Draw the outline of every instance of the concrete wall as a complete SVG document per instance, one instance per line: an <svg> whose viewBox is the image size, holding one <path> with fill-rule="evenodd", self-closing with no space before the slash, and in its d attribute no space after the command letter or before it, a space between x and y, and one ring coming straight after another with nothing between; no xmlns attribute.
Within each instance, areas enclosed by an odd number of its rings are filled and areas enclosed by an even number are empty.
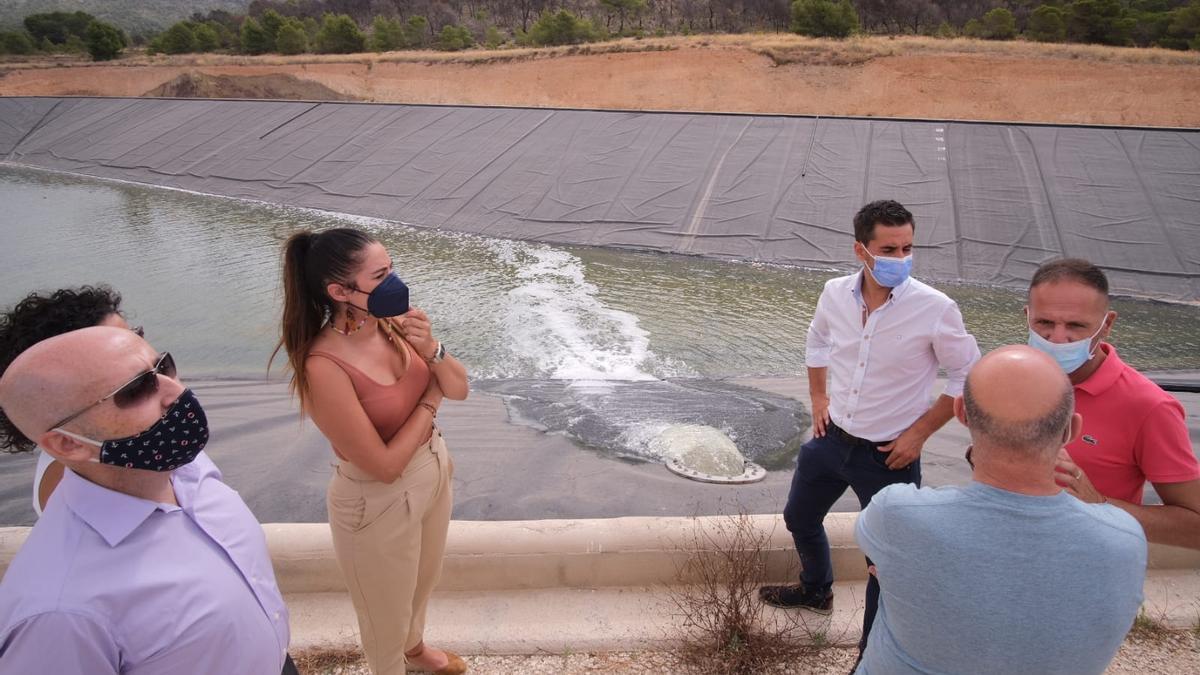
<svg viewBox="0 0 1200 675"><path fill-rule="evenodd" d="M779 515L745 516L744 527L738 527L730 517L668 518L635 517L631 518L489 522L485 521L453 521L451 527L440 590L498 590L666 585L691 580L684 566L689 550L719 550L732 539L761 542L769 580L795 579L798 564L791 539ZM323 524L264 524L280 587L284 593L342 592L346 589L334 558L328 526ZM863 558L853 539L854 513L834 513L826 521L837 579L847 581L866 578ZM1200 552L1152 544L1149 559L1150 569L1162 570L1200 569ZM0 528L0 572L5 571L31 528Z"/></svg>

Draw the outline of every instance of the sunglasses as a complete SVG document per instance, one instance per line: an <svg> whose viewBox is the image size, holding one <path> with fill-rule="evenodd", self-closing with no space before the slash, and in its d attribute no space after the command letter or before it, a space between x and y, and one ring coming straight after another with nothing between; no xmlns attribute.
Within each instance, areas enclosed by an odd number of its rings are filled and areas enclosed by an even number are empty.
<svg viewBox="0 0 1200 675"><path fill-rule="evenodd" d="M177 373L175 361L169 352L162 352L152 368L139 374L107 395L97 400L88 406L52 425L51 429L60 427L73 420L98 405L110 399L117 407L122 409L135 406L144 401L158 391L158 374L175 380Z"/></svg>

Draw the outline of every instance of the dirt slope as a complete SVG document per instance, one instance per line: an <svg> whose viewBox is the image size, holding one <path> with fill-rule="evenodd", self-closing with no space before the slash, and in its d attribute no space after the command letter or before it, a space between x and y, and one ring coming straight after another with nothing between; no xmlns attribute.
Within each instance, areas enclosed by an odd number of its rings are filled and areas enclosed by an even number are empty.
<svg viewBox="0 0 1200 675"><path fill-rule="evenodd" d="M764 40L725 38L667 40L659 43L618 43L612 48L587 48L601 53L571 54L572 50L472 52L457 56L406 53L289 59L270 57L137 58L111 65L1 65L0 95L161 95L165 83L194 72L210 76L254 77L283 74L300 80L286 87L215 87L193 95L249 97L341 98L378 101L849 115L1200 127L1200 56L1148 50L934 41L920 38L890 41L875 38L854 43L824 43L780 36Z"/></svg>

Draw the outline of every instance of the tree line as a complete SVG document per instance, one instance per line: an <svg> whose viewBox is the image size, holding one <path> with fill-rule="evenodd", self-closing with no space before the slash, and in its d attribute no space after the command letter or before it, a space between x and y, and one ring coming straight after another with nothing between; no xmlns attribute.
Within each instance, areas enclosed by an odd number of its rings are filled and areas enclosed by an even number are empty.
<svg viewBox="0 0 1200 675"><path fill-rule="evenodd" d="M26 55L41 52L49 53L62 52L89 53L94 60L109 60L117 57L128 45L129 41L124 32L114 25L100 21L86 12L56 12L36 14L25 17L22 31L0 31L0 54Z"/></svg>
<svg viewBox="0 0 1200 675"><path fill-rule="evenodd" d="M175 54L213 52L256 54L348 53L410 49L460 50L480 46L577 44L621 36L786 31L821 37L843 38L855 34L909 34L1001 40L1020 39L1200 50L1200 0L398 0L396 0L253 0L244 15L221 10L197 13L156 35L127 37L122 31L83 12L54 12L25 17L23 30L0 32L0 53L87 52L98 60L114 58L132 43L153 53Z"/></svg>

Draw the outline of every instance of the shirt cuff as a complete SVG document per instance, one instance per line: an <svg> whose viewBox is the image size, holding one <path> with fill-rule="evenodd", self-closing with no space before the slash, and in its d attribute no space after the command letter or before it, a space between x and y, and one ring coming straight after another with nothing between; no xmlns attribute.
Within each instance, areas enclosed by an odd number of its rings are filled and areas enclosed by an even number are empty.
<svg viewBox="0 0 1200 675"><path fill-rule="evenodd" d="M948 380L942 394L953 397L958 397L962 395L965 384L965 378L961 379L954 379Z"/></svg>
<svg viewBox="0 0 1200 675"><path fill-rule="evenodd" d="M814 351L806 354L805 365L810 368L821 368L828 367L831 362L830 353L827 351Z"/></svg>

